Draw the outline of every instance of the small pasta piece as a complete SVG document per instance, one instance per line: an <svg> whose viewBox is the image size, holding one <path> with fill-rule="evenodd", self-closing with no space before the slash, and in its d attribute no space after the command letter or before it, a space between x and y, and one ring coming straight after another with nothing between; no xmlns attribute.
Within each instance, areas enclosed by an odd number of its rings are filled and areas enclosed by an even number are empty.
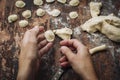
<svg viewBox="0 0 120 80"><path fill-rule="evenodd" d="M15 6L19 8L21 8L25 7L26 3L24 1L20 0L18 0L17 2L16 0Z"/></svg>
<svg viewBox="0 0 120 80"><path fill-rule="evenodd" d="M20 21L19 22L19 26L21 27L25 27L29 24L27 20L22 20Z"/></svg>
<svg viewBox="0 0 120 80"><path fill-rule="evenodd" d="M56 0L46 0L46 2L51 3L55 1Z"/></svg>
<svg viewBox="0 0 120 80"><path fill-rule="evenodd" d="M74 11L72 12L70 12L69 15L71 19L74 19L78 17L78 13Z"/></svg>
<svg viewBox="0 0 120 80"><path fill-rule="evenodd" d="M13 15L9 15L8 18L8 22L11 23L17 20L18 18L19 17L15 14L11 14Z"/></svg>
<svg viewBox="0 0 120 80"><path fill-rule="evenodd" d="M49 30L45 32L44 35L47 41L50 42L54 41L55 37L55 36L52 30Z"/></svg>
<svg viewBox="0 0 120 80"><path fill-rule="evenodd" d="M55 9L49 14L55 17L59 16L61 12L60 10L56 9Z"/></svg>
<svg viewBox="0 0 120 80"><path fill-rule="evenodd" d="M34 5L41 6L43 4L43 0L35 0L33 1Z"/></svg>
<svg viewBox="0 0 120 80"><path fill-rule="evenodd" d="M66 0L56 0L59 2L65 4L66 2Z"/></svg>
<svg viewBox="0 0 120 80"><path fill-rule="evenodd" d="M23 17L26 18L30 18L31 16L31 11L29 10L25 10L22 14Z"/></svg>
<svg viewBox="0 0 120 80"><path fill-rule="evenodd" d="M40 8L38 10L37 8L36 15L39 16L44 16L45 14L45 10L44 10Z"/></svg>
<svg viewBox="0 0 120 80"><path fill-rule="evenodd" d="M74 6L78 6L80 2L79 0L71 0L69 3L69 5Z"/></svg>

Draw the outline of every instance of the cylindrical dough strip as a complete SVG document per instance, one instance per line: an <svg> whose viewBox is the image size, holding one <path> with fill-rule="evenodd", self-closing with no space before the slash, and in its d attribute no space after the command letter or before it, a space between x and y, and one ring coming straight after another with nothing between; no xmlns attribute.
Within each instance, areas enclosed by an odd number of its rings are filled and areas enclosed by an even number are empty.
<svg viewBox="0 0 120 80"><path fill-rule="evenodd" d="M103 45L96 47L89 50L90 54L93 54L99 51L106 50L107 48L107 46L106 45Z"/></svg>

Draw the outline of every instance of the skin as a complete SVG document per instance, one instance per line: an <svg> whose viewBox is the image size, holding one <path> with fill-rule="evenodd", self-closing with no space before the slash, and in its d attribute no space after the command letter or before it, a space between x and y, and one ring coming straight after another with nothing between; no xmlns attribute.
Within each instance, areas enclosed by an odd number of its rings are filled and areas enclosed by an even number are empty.
<svg viewBox="0 0 120 80"><path fill-rule="evenodd" d="M52 46L52 43L48 43L45 38L43 32L44 34L44 28L42 26L40 27L37 26L27 31L26 32L22 41L21 50L19 58L19 68L17 78L17 80L35 80L37 73L38 70L40 66L41 57L46 53L47 53ZM61 47L60 50L61 52L64 56L60 58L60 63L62 67L68 67L68 65L72 67L74 71L80 75L85 80L98 80L96 76L94 68L92 63L90 53L89 55L88 50L82 43L75 39L70 39L72 40L65 40L60 42Z"/></svg>

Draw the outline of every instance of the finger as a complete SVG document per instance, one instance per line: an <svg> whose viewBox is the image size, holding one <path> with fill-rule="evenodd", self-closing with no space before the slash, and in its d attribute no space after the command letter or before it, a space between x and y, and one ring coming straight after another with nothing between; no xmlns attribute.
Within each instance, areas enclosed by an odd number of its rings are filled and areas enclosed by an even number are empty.
<svg viewBox="0 0 120 80"><path fill-rule="evenodd" d="M35 26L35 27L31 29L32 35L33 33L36 37L37 35L40 31L40 29L43 29L38 26Z"/></svg>
<svg viewBox="0 0 120 80"><path fill-rule="evenodd" d="M67 60L66 56L64 56L59 59L60 63L67 61Z"/></svg>
<svg viewBox="0 0 120 80"><path fill-rule="evenodd" d="M67 61L59 64L63 67L69 67L70 66L69 61L68 63Z"/></svg>
<svg viewBox="0 0 120 80"><path fill-rule="evenodd" d="M46 46L41 49L40 49L38 53L40 58L47 52L48 52L51 47L52 47L52 43L48 43Z"/></svg>
<svg viewBox="0 0 120 80"><path fill-rule="evenodd" d="M38 42L43 41L45 38L44 33L40 34L39 34L37 38Z"/></svg>
<svg viewBox="0 0 120 80"><path fill-rule="evenodd" d="M72 39L70 40L65 40L60 42L60 45L65 46L72 46L78 50L79 50L81 49L79 48L84 46L81 42L76 39Z"/></svg>
<svg viewBox="0 0 120 80"><path fill-rule="evenodd" d="M61 49L60 49L63 54L67 57L68 61L70 61L71 62L75 56L75 55L68 47L64 46L62 46Z"/></svg>
<svg viewBox="0 0 120 80"><path fill-rule="evenodd" d="M48 41L47 43L47 40L45 40L41 41L38 45L38 49L40 49L47 45Z"/></svg>

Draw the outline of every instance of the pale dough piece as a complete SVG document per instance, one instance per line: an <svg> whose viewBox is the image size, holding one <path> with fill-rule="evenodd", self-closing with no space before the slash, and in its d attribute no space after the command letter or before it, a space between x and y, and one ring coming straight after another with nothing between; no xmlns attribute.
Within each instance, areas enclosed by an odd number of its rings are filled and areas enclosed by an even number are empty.
<svg viewBox="0 0 120 80"><path fill-rule="evenodd" d="M19 8L23 8L26 4L24 1L20 0L18 0L17 2L16 0L15 6Z"/></svg>
<svg viewBox="0 0 120 80"><path fill-rule="evenodd" d="M29 24L27 20L22 20L20 21L19 22L19 26L21 27L25 27Z"/></svg>
<svg viewBox="0 0 120 80"><path fill-rule="evenodd" d="M59 2L65 4L66 2L66 0L56 0Z"/></svg>
<svg viewBox="0 0 120 80"><path fill-rule="evenodd" d="M33 1L34 5L35 5L39 6L43 4L43 0L35 0Z"/></svg>
<svg viewBox="0 0 120 80"><path fill-rule="evenodd" d="M100 10L102 6L102 3L100 2L90 2L89 7L90 5L90 8L91 16L94 17L98 16L100 14Z"/></svg>
<svg viewBox="0 0 120 80"><path fill-rule="evenodd" d="M47 41L50 42L54 41L55 37L55 36L52 30L49 30L45 32L44 35Z"/></svg>
<svg viewBox="0 0 120 80"><path fill-rule="evenodd" d="M13 15L9 15L8 18L8 22L11 23L17 20L18 18L19 17L15 14L11 14Z"/></svg>
<svg viewBox="0 0 120 80"><path fill-rule="evenodd" d="M71 36L73 32L72 31L70 28L61 28L63 29L58 29L53 31L54 33L62 39L64 40L69 39L71 39Z"/></svg>
<svg viewBox="0 0 120 80"><path fill-rule="evenodd" d="M51 3L55 1L56 0L46 0L46 2Z"/></svg>
<svg viewBox="0 0 120 80"><path fill-rule="evenodd" d="M92 18L84 23L85 24L81 25L82 30L86 31L90 33L92 33L98 31L99 31L104 34L110 39L117 42L120 42L120 18L119 18L115 16L110 15L108 16L100 16Z"/></svg>
<svg viewBox="0 0 120 80"><path fill-rule="evenodd" d="M78 17L78 13L75 11L71 12L70 11L69 15L71 19L74 19Z"/></svg>
<svg viewBox="0 0 120 80"><path fill-rule="evenodd" d="M55 17L59 16L61 12L60 10L56 9L55 9L49 14Z"/></svg>
<svg viewBox="0 0 120 80"><path fill-rule="evenodd" d="M90 54L93 54L97 52L102 51L107 49L107 46L106 45L103 45L96 47L89 50Z"/></svg>
<svg viewBox="0 0 120 80"><path fill-rule="evenodd" d="M80 2L79 0L71 0L69 3L69 5L74 6L78 6Z"/></svg>
<svg viewBox="0 0 120 80"><path fill-rule="evenodd" d="M25 10L22 14L23 17L26 18L30 18L31 16L31 11L29 10Z"/></svg>
<svg viewBox="0 0 120 80"><path fill-rule="evenodd" d="M37 8L36 15L39 16L44 16L45 14L45 10L44 10L40 8L38 10Z"/></svg>

